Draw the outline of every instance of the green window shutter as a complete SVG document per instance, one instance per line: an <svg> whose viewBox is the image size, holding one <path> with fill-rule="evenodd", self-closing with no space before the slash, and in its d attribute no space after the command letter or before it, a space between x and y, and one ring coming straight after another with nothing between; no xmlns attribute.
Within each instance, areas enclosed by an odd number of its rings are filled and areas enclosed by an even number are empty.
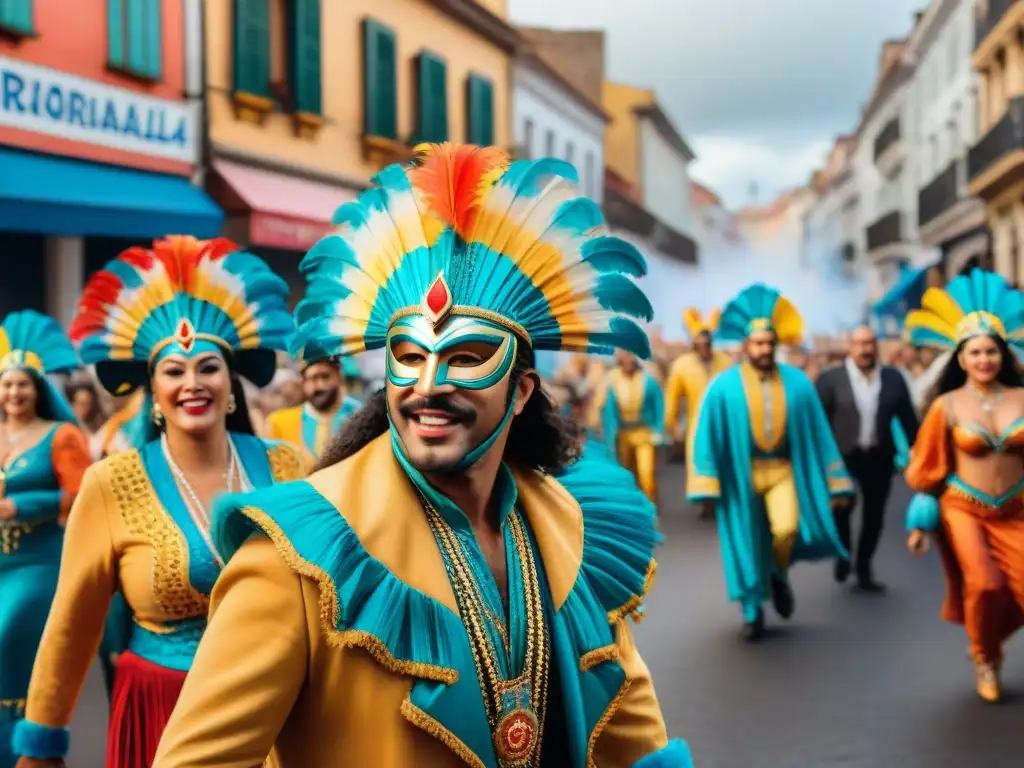
<svg viewBox="0 0 1024 768"><path fill-rule="evenodd" d="M467 123L466 134L468 143L475 144L479 146L489 146L494 143L493 92L492 82L487 78L477 75L470 75L467 79Z"/></svg>
<svg viewBox="0 0 1024 768"><path fill-rule="evenodd" d="M162 71L162 22L160 0L107 0L108 30L108 62L111 67L152 79L160 78Z"/></svg>
<svg viewBox="0 0 1024 768"><path fill-rule="evenodd" d="M447 90L447 74L445 61L431 52L422 52L417 59L418 115L417 140L424 142L442 142L448 139Z"/></svg>
<svg viewBox="0 0 1024 768"><path fill-rule="evenodd" d="M269 7L268 0L234 0L233 66L234 80L234 90L263 97L270 98Z"/></svg>
<svg viewBox="0 0 1024 768"><path fill-rule="evenodd" d="M364 119L364 134L397 140L397 54L395 32L372 19L363 19L363 71L364 88L363 97Z"/></svg>
<svg viewBox="0 0 1024 768"><path fill-rule="evenodd" d="M290 77L294 95L296 111L319 115L322 111L321 56L321 19L320 0L295 0L291 7L293 15L289 25Z"/></svg>
<svg viewBox="0 0 1024 768"><path fill-rule="evenodd" d="M22 35L29 35L34 32L33 23L33 11L32 0L0 0L0 28Z"/></svg>

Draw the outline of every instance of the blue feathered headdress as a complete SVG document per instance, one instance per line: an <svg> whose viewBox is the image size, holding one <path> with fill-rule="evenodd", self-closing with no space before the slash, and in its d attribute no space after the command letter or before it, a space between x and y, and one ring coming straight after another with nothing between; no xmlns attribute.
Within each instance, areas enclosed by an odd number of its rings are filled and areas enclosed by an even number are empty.
<svg viewBox="0 0 1024 768"><path fill-rule="evenodd" d="M68 373L81 366L71 341L54 319L32 310L23 310L8 315L0 328L0 371L15 369L23 370L33 375L41 384L54 420L73 422L77 420L64 395L47 378L47 374Z"/></svg>
<svg viewBox="0 0 1024 768"><path fill-rule="evenodd" d="M134 248L127 250L90 278L80 299L77 314L69 329L84 362L96 365L97 377L106 389L116 395L124 395L145 383L157 356L172 348L189 355L202 346L219 349L230 357L234 369L260 387L268 384L276 369L276 351L286 349L295 326L287 306L288 285L259 258L225 239L201 241L191 237L174 236L154 242L152 249Z"/></svg>
<svg viewBox="0 0 1024 768"><path fill-rule="evenodd" d="M743 342L752 332L760 330L773 331L780 344L797 345L803 342L803 319L792 303L781 295L779 291L758 282L746 288L724 307L715 338L726 343Z"/></svg>
<svg viewBox="0 0 1024 768"><path fill-rule="evenodd" d="M970 274L956 277L943 289L932 287L924 293L921 309L908 312L905 324L909 330L912 343L919 346L933 346L953 350L972 336L985 335L997 336L1005 340L1019 360L1024 361L1024 294L1013 288L999 275L975 268Z"/></svg>
<svg viewBox="0 0 1024 768"><path fill-rule="evenodd" d="M389 166L373 179L375 186L339 209L334 218L335 231L314 246L301 264L310 286L296 313L301 328L293 351L304 357L309 354L347 355L384 347L391 323L407 315L422 315L436 325L451 315L487 319L519 335L535 350L571 350L607 353L618 347L649 358L651 348L646 334L632 318L651 320L653 311L647 298L630 278L646 274L646 262L633 246L608 234L599 205L575 192L576 172L570 164L553 159L511 161L501 149L445 144L418 148L420 163L413 167Z"/></svg>

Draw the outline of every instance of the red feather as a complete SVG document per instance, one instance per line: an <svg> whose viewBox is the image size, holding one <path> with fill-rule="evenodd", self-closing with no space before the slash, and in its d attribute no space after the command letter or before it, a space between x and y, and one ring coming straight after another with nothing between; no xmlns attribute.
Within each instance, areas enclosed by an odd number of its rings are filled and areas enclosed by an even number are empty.
<svg viewBox="0 0 1024 768"><path fill-rule="evenodd" d="M484 195L497 178L509 167L508 154L499 148L444 143L423 145L417 148L421 164L409 171L410 181L421 193L429 208L461 236L466 237L472 230Z"/></svg>

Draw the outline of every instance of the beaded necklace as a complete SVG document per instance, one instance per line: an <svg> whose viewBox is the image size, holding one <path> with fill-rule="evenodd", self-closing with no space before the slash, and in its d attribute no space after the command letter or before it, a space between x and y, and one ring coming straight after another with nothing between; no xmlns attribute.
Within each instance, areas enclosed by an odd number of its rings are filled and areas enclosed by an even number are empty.
<svg viewBox="0 0 1024 768"><path fill-rule="evenodd" d="M459 610L466 628L496 752L500 768L536 768L540 767L541 741L546 710L550 649L536 561L519 510L513 509L507 520L517 555L522 578L525 608L526 647L521 674L507 681L501 673L495 648L484 622L490 620L502 638L506 655L511 655L511 646L501 622L487 606L475 577L463 545L439 512L421 495L427 518L441 551Z"/></svg>

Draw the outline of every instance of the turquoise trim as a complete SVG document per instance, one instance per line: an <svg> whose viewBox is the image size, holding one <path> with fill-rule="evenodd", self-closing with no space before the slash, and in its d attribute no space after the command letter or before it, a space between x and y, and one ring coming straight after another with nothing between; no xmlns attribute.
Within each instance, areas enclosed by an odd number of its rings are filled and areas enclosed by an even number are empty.
<svg viewBox="0 0 1024 768"><path fill-rule="evenodd" d="M891 421L890 426L891 433L896 452L894 459L894 465L898 470L903 471L909 465L911 446L904 429L898 417L894 416Z"/></svg>
<svg viewBox="0 0 1024 768"><path fill-rule="evenodd" d="M694 768L694 762L689 748L685 741L678 739L673 739L663 748L645 757L633 764L632 768Z"/></svg>
<svg viewBox="0 0 1024 768"><path fill-rule="evenodd" d="M303 408L301 419L301 430L303 444L310 454L316 456L315 450L317 431L319 424L318 420L309 412L311 406L307 403ZM331 418L330 435L328 439L337 434L344 422L362 407L362 403L354 398L345 396Z"/></svg>
<svg viewBox="0 0 1024 768"><path fill-rule="evenodd" d="M645 372L638 373L645 378L643 401L640 413L642 422L655 433L661 433L664 425L664 398L661 389L653 378ZM606 447L612 455L617 457L618 444L618 433L622 427L622 423L614 387L609 383L604 407L602 413L602 421Z"/></svg>
<svg viewBox="0 0 1024 768"><path fill-rule="evenodd" d="M1024 417L1020 417L1014 421L1003 430L1001 434L997 435L982 425L974 422L959 422L957 426L985 440L992 449L998 452L1004 450L1006 442L1012 437L1014 433L1024 425Z"/></svg>
<svg viewBox="0 0 1024 768"><path fill-rule="evenodd" d="M154 632L133 621L127 647L132 652L141 658L165 668L185 672L190 670L198 646L206 627L206 617L197 617L165 625L166 632Z"/></svg>
<svg viewBox="0 0 1024 768"><path fill-rule="evenodd" d="M906 528L908 532L918 530L930 532L935 531L939 528L941 511L938 500L933 496L922 493L917 493L912 498L907 508L906 517Z"/></svg>
<svg viewBox="0 0 1024 768"><path fill-rule="evenodd" d="M377 638L400 663L425 665L410 692L411 702L444 726L480 758L486 768L497 768L468 640L460 618L448 608L401 581L379 561L371 557L338 509L304 480L218 499L213 515L213 536L221 556L227 561L254 532L282 534L301 559L319 569L333 584L337 599L337 631L357 630ZM553 651L558 659L572 758L571 768L585 768L588 738L626 679L621 664L611 659L581 672L581 658L588 652L609 646L616 640L607 614L638 602L644 588L653 550L660 538L654 526L654 508L635 484L630 473L606 459L580 460L556 478L580 504L583 514L583 558L575 585L556 613L545 589ZM274 530L265 530L242 514L246 507L256 507L272 520ZM454 683L443 682L443 670L454 670L459 679Z"/></svg>
<svg viewBox="0 0 1024 768"><path fill-rule="evenodd" d="M23 719L15 723L12 740L12 748L15 755L22 757L44 760L48 759L55 760L65 757L69 751L70 745L70 732L68 728L55 728L41 725Z"/></svg>
<svg viewBox="0 0 1024 768"><path fill-rule="evenodd" d="M998 497L979 490L965 482L955 475L951 475L946 482L947 486L952 486L959 489L962 493L987 505L998 509L1024 491L1024 478Z"/></svg>

